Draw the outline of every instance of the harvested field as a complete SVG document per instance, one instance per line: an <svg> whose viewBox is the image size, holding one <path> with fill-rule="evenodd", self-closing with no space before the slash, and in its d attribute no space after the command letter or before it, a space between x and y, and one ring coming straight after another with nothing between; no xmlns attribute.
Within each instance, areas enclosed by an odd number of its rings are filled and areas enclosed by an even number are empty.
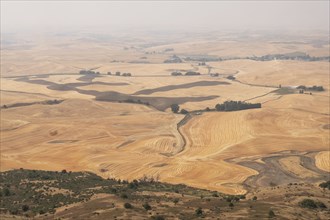
<svg viewBox="0 0 330 220"><path fill-rule="evenodd" d="M320 152L315 156L316 166L320 169L327 172L330 172L330 151L322 151L324 152Z"/></svg>
<svg viewBox="0 0 330 220"><path fill-rule="evenodd" d="M86 41L81 38L55 37L23 47L9 46L4 50L1 68L1 105L11 106L20 103L31 103L13 108L1 108L1 170L21 168L56 170L92 171L105 178L112 177L131 180L140 178L144 175L160 176L160 180L172 183L184 183L192 186L234 194L244 193L256 186L280 185L295 182L315 183L325 179L329 171L329 92L329 62L323 61L308 62L296 60L255 61L243 58L249 56L303 51L315 56L327 56L329 45L316 48L308 42L317 36L309 36L303 43L287 40L283 43L274 43L274 39L263 38L248 43L240 40L228 41L233 35L226 33L221 35L208 36L214 40L186 36L184 43L173 36L151 44L148 40L134 39L127 45L127 38L121 38L112 42ZM181 114L173 114L169 108L170 104L179 104L181 109L192 111L203 110L207 107L213 109L215 105L230 100L245 101L253 103L262 103L262 108L231 112L204 112L186 117ZM323 86L326 91L300 95L294 87L299 85L314 86ZM205 66L199 65L199 61L184 60L188 57L223 58L223 60L206 62ZM202 74L197 76L171 76L172 71L196 71ZM182 58L183 63L162 63L174 54ZM82 75L77 73L82 69L100 71L99 75ZM55 100L65 100L57 105L43 105L42 101ZM116 71L131 73L132 77L114 76ZM219 73L219 77L213 77L208 73ZM141 57L145 57L142 63L135 62ZM238 80L226 79L231 74ZM173 48L173 52L165 52L166 48ZM113 75L106 75L110 70Z"/></svg>
<svg viewBox="0 0 330 220"><path fill-rule="evenodd" d="M165 86L153 89L148 89L139 91L133 94L136 95L149 95L156 92L161 92L173 90L177 89L181 89L195 87L205 86L205 87L209 86L222 85L226 85L231 84L227 82L211 81L198 81L200 82L186 83L188 84L173 85Z"/></svg>

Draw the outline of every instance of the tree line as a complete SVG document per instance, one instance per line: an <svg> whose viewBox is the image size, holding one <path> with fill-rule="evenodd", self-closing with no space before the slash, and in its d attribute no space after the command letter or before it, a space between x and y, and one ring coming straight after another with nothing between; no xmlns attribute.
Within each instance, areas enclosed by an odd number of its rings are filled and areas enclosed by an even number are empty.
<svg viewBox="0 0 330 220"><path fill-rule="evenodd" d="M317 86L315 85L310 87L303 85L301 85L296 88L298 89L305 90L320 91L324 91L324 90L323 86Z"/></svg>
<svg viewBox="0 0 330 220"><path fill-rule="evenodd" d="M79 74L86 75L98 75L102 74L100 72L96 72L91 70L81 70L80 69ZM118 71L113 75L119 76L123 76L128 77L132 76L132 74L128 72L126 73L122 73ZM109 71L108 73L107 71L107 75L111 75L113 74Z"/></svg>
<svg viewBox="0 0 330 220"><path fill-rule="evenodd" d="M261 108L261 103L249 103L242 101L226 101L222 104L217 104L215 107L216 111L235 111L249 109L257 108Z"/></svg>
<svg viewBox="0 0 330 220"><path fill-rule="evenodd" d="M201 73L193 71L189 71L184 74L186 76L198 75L201 75ZM171 75L174 76L180 76L184 75L180 72L176 71L174 72L172 72Z"/></svg>
<svg viewBox="0 0 330 220"><path fill-rule="evenodd" d="M211 111L236 111L250 109L257 108L261 108L261 103L249 103L242 101L225 101L224 103L220 104L216 104L214 109L207 107L203 110L197 110L192 112L199 113L206 111L206 112ZM180 111L180 106L177 104L173 104L170 106L173 113L174 113L186 114L191 113L185 109L181 109Z"/></svg>

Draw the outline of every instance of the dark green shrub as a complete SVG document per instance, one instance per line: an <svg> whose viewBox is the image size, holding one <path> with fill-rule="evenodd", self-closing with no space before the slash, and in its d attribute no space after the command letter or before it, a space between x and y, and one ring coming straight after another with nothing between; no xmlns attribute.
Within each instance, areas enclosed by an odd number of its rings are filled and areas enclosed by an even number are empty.
<svg viewBox="0 0 330 220"><path fill-rule="evenodd" d="M147 203L145 203L141 206L143 206L146 211L147 209L147 211L152 209L150 205Z"/></svg>
<svg viewBox="0 0 330 220"><path fill-rule="evenodd" d="M310 199L306 199L302 200L300 203L299 201L299 206L304 207L302 208L316 209L318 207L314 200Z"/></svg>
<svg viewBox="0 0 330 220"><path fill-rule="evenodd" d="M129 203L125 203L124 206L124 208L129 209L133 208L133 206Z"/></svg>
<svg viewBox="0 0 330 220"><path fill-rule="evenodd" d="M129 196L125 193L122 193L120 197L124 199L127 199L128 197Z"/></svg>
<svg viewBox="0 0 330 220"><path fill-rule="evenodd" d="M201 209L200 207L195 210L195 214L198 216L201 216L203 213L202 207Z"/></svg>
<svg viewBox="0 0 330 220"><path fill-rule="evenodd" d="M3 195L6 196L10 196L11 194L10 190L8 188L4 188L3 191Z"/></svg>
<svg viewBox="0 0 330 220"><path fill-rule="evenodd" d="M27 205L23 205L22 207L22 211L25 212L29 210L29 206Z"/></svg>
<svg viewBox="0 0 330 220"><path fill-rule="evenodd" d="M325 181L327 182L324 182L318 185L322 188L325 188L329 190L330 190L330 181Z"/></svg>
<svg viewBox="0 0 330 220"><path fill-rule="evenodd" d="M315 202L318 208L324 209L327 208L323 202L318 201L316 202Z"/></svg>
<svg viewBox="0 0 330 220"><path fill-rule="evenodd" d="M273 210L270 210L268 214L269 218L274 218L275 216L275 214Z"/></svg>
<svg viewBox="0 0 330 220"><path fill-rule="evenodd" d="M157 220L164 220L166 219L162 216L156 215L158 216L153 216L152 219Z"/></svg>

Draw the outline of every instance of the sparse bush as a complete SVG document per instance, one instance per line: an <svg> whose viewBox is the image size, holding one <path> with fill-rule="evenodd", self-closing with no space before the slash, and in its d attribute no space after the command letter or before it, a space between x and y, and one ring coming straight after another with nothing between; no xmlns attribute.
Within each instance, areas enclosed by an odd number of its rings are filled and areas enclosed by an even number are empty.
<svg viewBox="0 0 330 220"><path fill-rule="evenodd" d="M246 199L246 196L244 195L239 195L239 198L242 199Z"/></svg>
<svg viewBox="0 0 330 220"><path fill-rule="evenodd" d="M17 215L19 212L17 208L11 208L9 211L9 213L13 215Z"/></svg>
<svg viewBox="0 0 330 220"><path fill-rule="evenodd" d="M203 213L202 207L201 209L200 207L195 210L195 214L198 216L201 216Z"/></svg>
<svg viewBox="0 0 330 220"><path fill-rule="evenodd" d="M316 203L317 207L323 209L327 208L325 204L322 202L318 201L314 202Z"/></svg>
<svg viewBox="0 0 330 220"><path fill-rule="evenodd" d="M257 196L255 196L251 199L254 201L256 201L257 200Z"/></svg>
<svg viewBox="0 0 330 220"><path fill-rule="evenodd" d="M157 220L164 220L166 219L162 216L158 215L154 216L153 215L152 219Z"/></svg>
<svg viewBox="0 0 330 220"><path fill-rule="evenodd" d="M173 201L174 204L176 205L179 201L178 197L177 199L176 197Z"/></svg>
<svg viewBox="0 0 330 220"><path fill-rule="evenodd" d="M124 199L127 199L128 197L129 196L125 193L122 193L120 197Z"/></svg>
<svg viewBox="0 0 330 220"><path fill-rule="evenodd" d="M229 208L230 206L231 208L235 206L234 205L231 201L229 204Z"/></svg>
<svg viewBox="0 0 330 220"><path fill-rule="evenodd" d="M304 208L316 209L317 207L316 202L315 204L314 200L309 199L305 199L303 200L299 203L299 207L300 206Z"/></svg>
<svg viewBox="0 0 330 220"><path fill-rule="evenodd" d="M152 209L150 205L147 203L145 203L141 206L143 206L146 211L147 209L147 211Z"/></svg>
<svg viewBox="0 0 330 220"><path fill-rule="evenodd" d="M183 109L181 109L180 113L183 114L188 114L189 112L187 110Z"/></svg>
<svg viewBox="0 0 330 220"><path fill-rule="evenodd" d="M29 210L29 206L27 205L23 205L22 207L22 211L25 212Z"/></svg>
<svg viewBox="0 0 330 220"><path fill-rule="evenodd" d="M324 182L319 185L321 188L325 188L329 190L330 190L330 181L325 181L327 182Z"/></svg>
<svg viewBox="0 0 330 220"><path fill-rule="evenodd" d="M129 209L133 208L133 206L129 203L125 203L124 206L124 208Z"/></svg>
<svg viewBox="0 0 330 220"><path fill-rule="evenodd" d="M270 210L268 213L268 217L270 218L274 218L275 216L275 214L273 210Z"/></svg>
<svg viewBox="0 0 330 220"><path fill-rule="evenodd" d="M226 78L230 80L234 80L237 79L233 76L231 75Z"/></svg>
<svg viewBox="0 0 330 220"><path fill-rule="evenodd" d="M8 188L4 188L3 191L3 195L6 196L10 196L11 194L10 190Z"/></svg>
<svg viewBox="0 0 330 220"><path fill-rule="evenodd" d="M319 201L315 201L311 199L306 199L302 200L300 203L299 201L299 206L300 206L304 208L314 209L319 208L326 208L325 204Z"/></svg>

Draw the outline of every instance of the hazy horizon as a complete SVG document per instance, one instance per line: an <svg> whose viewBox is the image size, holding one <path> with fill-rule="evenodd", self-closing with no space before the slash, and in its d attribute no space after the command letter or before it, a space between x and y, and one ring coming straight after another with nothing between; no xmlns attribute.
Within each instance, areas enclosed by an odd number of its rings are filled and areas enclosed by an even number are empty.
<svg viewBox="0 0 330 220"><path fill-rule="evenodd" d="M106 30L141 29L147 29L152 31L163 30L174 30L193 31L208 30L212 31L225 30L259 30L263 29L272 30L288 29L293 30L324 30L329 31L329 1L268 1L264 2L258 1L236 1L232 2L226 1L217 2L213 1L182 1L178 2L170 1L153 2L147 1L134 1L116 2L95 1L91 2L85 1L56 2L52 1L43 2L27 1L1 1L1 33L12 32L26 31L38 29L50 31L55 30L65 30L85 28L97 28Z"/></svg>

